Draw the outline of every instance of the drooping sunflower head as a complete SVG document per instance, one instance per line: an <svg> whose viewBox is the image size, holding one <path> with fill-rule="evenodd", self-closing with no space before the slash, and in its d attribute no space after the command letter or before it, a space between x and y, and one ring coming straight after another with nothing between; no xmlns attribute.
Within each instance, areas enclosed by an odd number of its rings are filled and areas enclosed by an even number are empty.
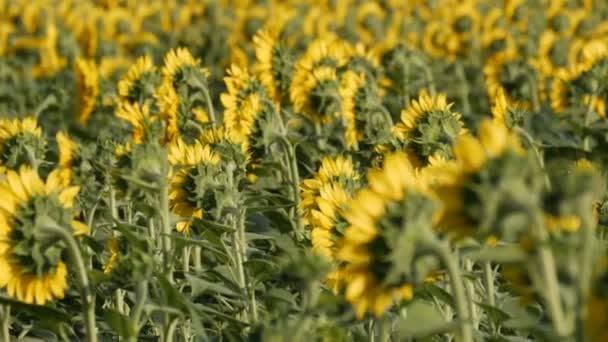
<svg viewBox="0 0 608 342"><path fill-rule="evenodd" d="M337 257L342 263L340 268L345 280L345 294L348 301L353 304L358 318L362 318L368 311L378 316L382 315L395 300L413 299L413 286L423 281L427 274L417 264L421 260L408 245L414 242L414 236L423 229L430 229L438 217L439 205L423 180L417 177L413 167L404 153L399 152L386 156L382 169L371 171L368 176L369 186L358 191L348 204L344 215L348 223L343 239L338 242L339 246Z"/></svg>
<svg viewBox="0 0 608 342"><path fill-rule="evenodd" d="M456 7L445 7L444 10L449 11L448 17L450 28L455 34L460 43L461 47L464 51L460 52L462 53L469 49L475 35L477 35L480 30L481 22L481 17L478 9L476 8L477 4L477 0L466 0L464 1L455 1L450 4L451 1L446 1L446 5L453 5Z"/></svg>
<svg viewBox="0 0 608 342"><path fill-rule="evenodd" d="M288 90L293 66L293 62L289 51L279 39L280 29L276 28L271 30L261 30L254 36L253 40L255 47L256 62L254 63L253 70L269 93L269 97L277 101L279 101Z"/></svg>
<svg viewBox="0 0 608 342"><path fill-rule="evenodd" d="M235 172L242 172L244 177L245 170L251 159L250 150L247 142L243 142L230 131L229 131L223 126L205 129L197 140L204 145L209 145L213 152L220 156L223 166L230 165Z"/></svg>
<svg viewBox="0 0 608 342"><path fill-rule="evenodd" d="M142 105L138 103L123 102L119 104L115 114L117 117L127 122L131 125L132 135L132 141L136 144L141 144L148 140L155 135L160 128L156 125L158 117L151 115L149 102Z"/></svg>
<svg viewBox="0 0 608 342"><path fill-rule="evenodd" d="M496 94L492 97L491 102L491 111L493 118L503 123L510 128L521 125L523 120L523 114L521 109L516 106L511 105L505 96L504 89L499 88Z"/></svg>
<svg viewBox="0 0 608 342"><path fill-rule="evenodd" d="M460 114L451 109L452 104L447 102L446 94L429 95L426 91L422 91L417 100L412 101L409 107L401 112L401 121L394 126L393 135L398 139L406 142L408 152L417 163L416 167L422 167L439 163L452 157L452 148L457 138L466 133Z"/></svg>
<svg viewBox="0 0 608 342"><path fill-rule="evenodd" d="M498 238L513 241L517 240L522 232L529 227L540 207L540 198L543 187L543 178L535 162L522 148L517 137L501 121L485 119L481 122L477 138L466 134L459 138L454 147L454 161L441 166L441 172L433 173L437 177L435 186L446 208L438 229L456 237L473 236L483 241L494 240Z"/></svg>
<svg viewBox="0 0 608 342"><path fill-rule="evenodd" d="M118 83L118 94L121 101L136 102L142 102L144 99L153 97L154 89L157 85L160 79L155 66L150 56L146 55L140 57L132 64L123 77Z"/></svg>
<svg viewBox="0 0 608 342"><path fill-rule="evenodd" d="M540 78L537 74L537 69L530 63L522 58L514 57L496 56L487 60L483 69L486 87L488 96L492 97L502 89L505 95L510 102L526 108L534 101L534 97L540 97L542 88L538 84Z"/></svg>
<svg viewBox="0 0 608 342"><path fill-rule="evenodd" d="M341 215L346 202L352 197L354 190L358 188L361 180L351 159L340 155L335 158L327 157L323 159L317 172L310 178L303 181L300 187L300 193L301 201L299 209L304 223L311 228L311 240L314 251L329 258L334 260L335 242L341 235L345 220Z"/></svg>
<svg viewBox="0 0 608 342"><path fill-rule="evenodd" d="M206 208L208 211L215 202L210 188L207 184L214 181L208 177L216 176L218 170L217 166L221 159L216 153L212 152L209 145L203 145L198 142L188 146L179 140L168 147L168 159L171 165L179 169L171 175L169 197L171 211L182 219L175 225L179 233L190 234L191 222L192 217L201 219Z"/></svg>
<svg viewBox="0 0 608 342"><path fill-rule="evenodd" d="M87 123L91 116L95 108L97 102L97 98L99 94L99 77L97 67L94 61L80 58L75 61L75 71L77 87L77 118L79 123L83 125Z"/></svg>
<svg viewBox="0 0 608 342"><path fill-rule="evenodd" d="M335 69L328 66L322 66L313 70L312 73L307 73L305 78L302 83L297 83L295 77L292 82L290 94L291 100L294 105L295 110L305 115L316 122L323 123L328 123L341 112L341 103L339 91L340 89L340 83Z"/></svg>
<svg viewBox="0 0 608 342"><path fill-rule="evenodd" d="M208 79L209 72L200 66L200 60L194 58L186 48L177 48L169 52L165 57L163 67L161 71L163 79L155 94L161 117L166 123L165 142L172 142L179 138L191 143L199 136L205 125L209 120L207 109L211 106L210 102Z"/></svg>
<svg viewBox="0 0 608 342"><path fill-rule="evenodd" d="M6 177L0 184L0 190L3 199L0 208L0 225L2 225L0 243L0 287L5 288L10 296L27 303L42 305L54 298L63 298L67 285L66 246L62 241L58 241L53 234L49 234L49 229L67 229L72 234L79 235L88 234L88 227L83 223L75 220L74 199L79 192L79 187L63 187L59 172L52 172L44 182L33 169L23 167L17 172L11 170L7 172Z"/></svg>
<svg viewBox="0 0 608 342"><path fill-rule="evenodd" d="M17 170L23 165L35 166L45 159L47 142L36 119L28 117L21 119L4 119L0 120L0 172L6 168L10 169Z"/></svg>

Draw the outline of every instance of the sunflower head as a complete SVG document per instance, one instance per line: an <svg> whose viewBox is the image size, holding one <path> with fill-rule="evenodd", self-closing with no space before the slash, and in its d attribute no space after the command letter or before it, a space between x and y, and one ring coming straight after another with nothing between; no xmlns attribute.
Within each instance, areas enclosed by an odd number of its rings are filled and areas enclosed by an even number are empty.
<svg viewBox="0 0 608 342"><path fill-rule="evenodd" d="M68 229L72 234L81 235L88 233L88 228L85 224L74 219L77 213L74 207L74 200L79 191L78 187L64 187L58 171L52 171L44 182L33 169L22 166L18 172L9 170L0 186L3 200L0 206L1 241L0 266L2 270L0 277L0 286L5 288L10 296L27 303L44 304L54 298L63 298L67 285L66 246L62 241L58 241L48 229Z"/></svg>
<svg viewBox="0 0 608 342"><path fill-rule="evenodd" d="M119 104L115 114L118 118L130 123L132 134L131 140L136 144L141 144L147 141L153 140L154 137L159 137L161 128L158 124L159 122L156 116L151 115L149 102L141 105L137 102L133 103L125 101L120 103Z"/></svg>
<svg viewBox="0 0 608 342"><path fill-rule="evenodd" d="M206 110L210 104L206 103L209 99L208 70L200 67L200 60L194 58L187 49L179 48L168 52L164 60L164 65L161 71L162 75L162 80L154 95L157 101L161 117L166 124L165 142L172 142L179 138L188 142L193 142L200 134L209 120Z"/></svg>
<svg viewBox="0 0 608 342"><path fill-rule="evenodd" d="M23 165L36 166L45 159L47 142L44 137L36 119L34 118L28 118L16 119L0 119L0 168L7 168L17 170Z"/></svg>
<svg viewBox="0 0 608 342"><path fill-rule="evenodd" d="M401 111L401 121L394 126L393 133L395 138L406 142L408 152L412 155L412 159L417 161L418 167L422 167L452 158L452 148L457 138L466 133L460 114L451 109L452 104L447 102L446 94L429 95L426 91L422 91L417 100L413 100L409 108Z"/></svg>
<svg viewBox="0 0 608 342"><path fill-rule="evenodd" d="M131 103L138 102L143 102L143 99L152 98L155 92L155 88L160 81L160 76L150 56L147 55L140 57L132 64L123 77L118 83L118 94L121 101L127 101Z"/></svg>
<svg viewBox="0 0 608 342"><path fill-rule="evenodd" d="M334 158L324 157L318 170L311 178L303 181L300 187L301 202L299 207L303 221L311 230L311 240L314 251L334 260L335 246L335 241L342 235L345 221L342 215L342 211L348 199L352 197L354 190L359 187L361 179L351 159L341 156Z"/></svg>
<svg viewBox="0 0 608 342"><path fill-rule="evenodd" d="M75 70L77 89L77 119L80 124L86 124L90 118L95 108L97 102L97 98L99 94L99 76L97 66L94 61L80 58L75 61Z"/></svg>
<svg viewBox="0 0 608 342"><path fill-rule="evenodd" d="M348 204L344 215L348 223L343 239L338 242L339 246L337 258L342 263L340 267L345 279L345 298L354 305L358 319L366 313L371 312L378 316L382 315L394 300L413 298L413 285L422 282L426 278L430 260L416 253L416 236L421 230L431 229L438 216L439 205L423 180L417 176L405 153L397 153L386 156L382 169L373 170L368 175L369 186L358 191Z"/></svg>
<svg viewBox="0 0 608 342"><path fill-rule="evenodd" d="M289 86L294 62L290 52L282 41L279 40L279 33L277 28L273 30L260 30L253 38L253 42L255 46L255 50L256 60L253 67L254 73L259 77L260 81L268 91L271 98L278 101L287 93Z"/></svg>
<svg viewBox="0 0 608 342"><path fill-rule="evenodd" d="M484 119L481 123L477 137L466 135L459 138L454 147L455 160L439 167L442 171L434 173L438 178L435 185L445 207L441 222L438 226L441 230L459 237L470 234L483 242L496 237L510 241L518 240L520 235L530 226L540 210L541 196L543 188L543 177L535 162L522 148L516 136L501 122L496 120Z"/></svg>
<svg viewBox="0 0 608 342"><path fill-rule="evenodd" d="M538 83L537 69L530 63L522 58L496 56L487 60L483 69L488 96L492 97L502 89L505 95L510 102L519 106L528 107L533 101L533 95L535 91L538 96L542 95L537 89L542 89Z"/></svg>

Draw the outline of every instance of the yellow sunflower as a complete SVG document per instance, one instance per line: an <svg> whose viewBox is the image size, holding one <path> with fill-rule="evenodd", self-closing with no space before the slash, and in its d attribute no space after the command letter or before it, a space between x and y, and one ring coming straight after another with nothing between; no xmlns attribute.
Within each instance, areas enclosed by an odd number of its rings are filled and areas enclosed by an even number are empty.
<svg viewBox="0 0 608 342"><path fill-rule="evenodd" d="M139 81L144 74L151 73L156 69L150 56L146 55L138 58L135 62L128 70L123 77L118 83L118 94L121 101L132 101L131 97L133 89Z"/></svg>
<svg viewBox="0 0 608 342"><path fill-rule="evenodd" d="M6 288L8 295L26 303L42 305L54 298L63 298L67 283L67 268L64 259L61 245L42 240L44 235L37 231L46 229L39 225L37 217L51 219L62 228L71 229L75 235L83 235L88 233L88 228L84 223L74 220L73 202L79 191L78 187L63 187L60 174L53 170L44 182L33 169L23 167L17 172L11 170L7 172L6 177L0 184L0 193L2 197L0 208L0 287ZM38 257L34 258L32 253L37 253Z"/></svg>
<svg viewBox="0 0 608 342"><path fill-rule="evenodd" d="M16 170L22 165L26 164L33 167L38 160L44 159L47 141L43 136L41 129L36 118L27 117L22 119L0 119L0 173L2 173L8 168ZM29 152L18 146L23 145L30 149ZM33 156L37 160L32 160Z"/></svg>
<svg viewBox="0 0 608 342"><path fill-rule="evenodd" d="M424 89L419 95L418 99L413 100L408 108L401 112L400 121L393 127L393 134L397 139L407 141L407 152L410 156L410 160L414 162L416 167L421 168L428 165L436 165L450 158L452 146L456 139L467 132L460 114L451 110L453 103L448 103L446 94L429 95Z"/></svg>
<svg viewBox="0 0 608 342"><path fill-rule="evenodd" d="M311 240L314 251L333 260L335 251L334 242L339 235L335 230L340 213L359 181L359 175L356 171L351 160L343 156L339 156L336 158L324 157L318 170L311 178L303 181L300 187L300 212L304 223L311 228Z"/></svg>
<svg viewBox="0 0 608 342"><path fill-rule="evenodd" d="M469 179L475 178L482 168L490 161L498 160L509 151L522 156L524 151L516 135L507 128L504 123L498 120L482 119L477 138L469 135L464 135L459 138L453 148L455 160L440 167L441 172L434 173L439 195L444 205L444 212L439 227L455 232L459 236L473 234L475 227L475 222L478 218L471 217L466 210L468 206L472 206L471 200L465 200L466 192L464 188Z"/></svg>
<svg viewBox="0 0 608 342"><path fill-rule="evenodd" d="M72 166L74 158L75 153L78 145L69 135L63 132L58 132L56 135L56 139L58 147L59 153L59 160L58 162L59 166L58 171L61 175L64 180L64 185L70 184L72 180Z"/></svg>
<svg viewBox="0 0 608 342"><path fill-rule="evenodd" d="M176 225L177 231L184 234L189 235L192 221L191 218L196 218L201 219L203 216L203 209L198 207L197 202L193 199L195 189L191 183L193 177L198 171L197 167L203 165L208 165L212 166L217 165L220 161L219 155L212 151L209 145L202 145L199 141L189 146L179 140L168 146L168 158L169 162L174 168L179 166L180 170L171 174L169 194L170 206L172 213L180 217L180 221Z"/></svg>
<svg viewBox="0 0 608 342"><path fill-rule="evenodd" d="M340 96L342 100L342 115L346 123L346 130L345 135L346 145L348 149L355 147L362 138L364 133L358 130L356 122L356 112L355 108L356 102L356 97L358 93L365 84L366 80L364 75L350 71L346 71L343 76L340 89Z"/></svg>
<svg viewBox="0 0 608 342"><path fill-rule="evenodd" d="M339 85L337 74L337 69L345 65L348 61L350 48L347 43L337 39L329 34L328 38L320 39L313 41L308 47L305 53L298 61L294 67L294 72L290 87L290 99L296 110L306 115L315 121L325 123L331 121L331 116L337 114L335 108L323 109L315 107L313 97L317 96L336 97ZM315 94L319 87L327 87L322 95ZM327 110L335 112L326 113Z"/></svg>
<svg viewBox="0 0 608 342"><path fill-rule="evenodd" d="M145 141L147 133L146 130L146 125L156 117L151 116L148 103L141 105L137 103L123 102L119 106L115 113L117 117L130 123L132 127L132 139L135 144L141 144Z"/></svg>
<svg viewBox="0 0 608 342"><path fill-rule="evenodd" d="M256 79L245 69L233 65L227 72L228 76L224 78L227 90L227 92L221 94L220 98L224 108L224 126L242 141L248 140L254 128L255 123L258 116L263 107L262 101L265 97L266 91Z"/></svg>
<svg viewBox="0 0 608 342"><path fill-rule="evenodd" d="M164 59L164 64L161 70L163 78L160 85L157 89L155 95L160 112L160 116L166 123L165 142L171 142L176 140L180 135L180 122L185 120L180 120L180 114L189 116L200 124L208 122L207 114L204 109L198 107L192 108L188 113L180 113L179 110L181 100L175 87L176 77L180 75L183 68L192 68L198 71L206 78L209 74L207 69L200 67L200 59L195 59L187 49L183 48L177 48L168 52Z"/></svg>
<svg viewBox="0 0 608 342"><path fill-rule="evenodd" d="M436 202L424 181L416 176L416 172L404 153L398 152L385 157L383 168L370 171L368 175L369 186L358 191L348 205L344 215L349 224L344 233L343 239L338 242L337 258L342 264L340 268L344 278L346 299L354 305L357 317L361 319L368 311L380 317L395 300L409 300L413 298L413 286L406 274L388 277L394 261L390 259L392 243L388 243L387 238L398 233L403 234L402 230L414 216L420 219L421 209L428 220L429 225L437 221ZM407 203L416 203L421 205L409 207Z"/></svg>
<svg viewBox="0 0 608 342"><path fill-rule="evenodd" d="M75 63L75 72L77 84L77 115L79 123L83 125L87 123L91 116L95 107L99 93L99 77L97 67L94 61L85 59L78 58Z"/></svg>

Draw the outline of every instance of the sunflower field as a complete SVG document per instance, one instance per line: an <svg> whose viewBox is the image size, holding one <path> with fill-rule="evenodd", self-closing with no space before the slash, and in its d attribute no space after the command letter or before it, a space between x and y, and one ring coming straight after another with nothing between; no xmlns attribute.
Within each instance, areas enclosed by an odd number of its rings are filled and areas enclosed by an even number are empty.
<svg viewBox="0 0 608 342"><path fill-rule="evenodd" d="M608 2L601 0L0 0L0 341L283 341L296 342L319 341L608 341L608 108Z"/></svg>

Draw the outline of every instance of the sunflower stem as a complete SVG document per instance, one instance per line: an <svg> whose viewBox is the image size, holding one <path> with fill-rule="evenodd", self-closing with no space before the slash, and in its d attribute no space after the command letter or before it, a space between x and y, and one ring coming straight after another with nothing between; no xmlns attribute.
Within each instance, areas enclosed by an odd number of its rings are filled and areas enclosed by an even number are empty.
<svg viewBox="0 0 608 342"><path fill-rule="evenodd" d="M162 241L163 253L163 259L165 271L166 274L170 283L174 283L173 274L173 267L171 259L171 237L172 229L170 221L169 200L169 187L166 181L162 181L159 197L159 209L161 223L161 227L163 235Z"/></svg>
<svg viewBox="0 0 608 342"><path fill-rule="evenodd" d="M425 245L435 253L447 270L454 298L454 303L460 326L460 340L464 342L473 342L473 332L464 284L464 281L459 269L458 264L453 255L448 244L438 240L432 231L425 229L426 236L423 241Z"/></svg>
<svg viewBox="0 0 608 342"><path fill-rule="evenodd" d="M294 203L293 209L291 211L292 218L296 223L296 232L295 232L297 239L301 241L304 237L303 226L300 216L298 212L300 205L300 199L299 186L300 182L297 161L293 144L284 136L276 135L275 139L283 148L288 160L290 183L291 181L292 195L292 199Z"/></svg>
<svg viewBox="0 0 608 342"><path fill-rule="evenodd" d="M460 95L463 107L463 111L465 116L471 114L471 108L469 100L469 87L463 63L457 63L456 70L457 74L460 79L461 83L460 91Z"/></svg>
<svg viewBox="0 0 608 342"><path fill-rule="evenodd" d="M567 324L561 302L559 290L559 283L557 277L557 270L554 257L550 247L548 234L541 220L537 219L535 226L536 233L538 241L538 250L537 255L541 270L541 276L543 281L541 294L544 298L545 302L554 330L560 338L567 337L569 328Z"/></svg>
<svg viewBox="0 0 608 342"><path fill-rule="evenodd" d="M486 291L486 300L488 305L492 306L496 306L495 299L494 274L491 263L487 261L483 263L483 267L484 283Z"/></svg>
<svg viewBox="0 0 608 342"><path fill-rule="evenodd" d="M2 306L2 335L3 341L10 341L10 325L11 309L10 305L7 304Z"/></svg>
<svg viewBox="0 0 608 342"><path fill-rule="evenodd" d="M49 218L46 227L47 230L56 234L63 239L66 244L73 263L75 268L76 274L80 288L85 327L86 337L86 342L97 342L97 337L95 313L95 296L88 279L87 270L78 244L74 237L71 233L71 229L62 228L55 222Z"/></svg>
<svg viewBox="0 0 608 342"><path fill-rule="evenodd" d="M207 105L210 123L213 125L215 124L216 120L215 114L212 101L208 90L207 87L201 87L203 94L205 98L205 101Z"/></svg>
<svg viewBox="0 0 608 342"><path fill-rule="evenodd" d="M202 250L200 246L194 246L193 249L193 266L195 271L200 272L202 269L202 260L201 262L202 254L201 256Z"/></svg>

